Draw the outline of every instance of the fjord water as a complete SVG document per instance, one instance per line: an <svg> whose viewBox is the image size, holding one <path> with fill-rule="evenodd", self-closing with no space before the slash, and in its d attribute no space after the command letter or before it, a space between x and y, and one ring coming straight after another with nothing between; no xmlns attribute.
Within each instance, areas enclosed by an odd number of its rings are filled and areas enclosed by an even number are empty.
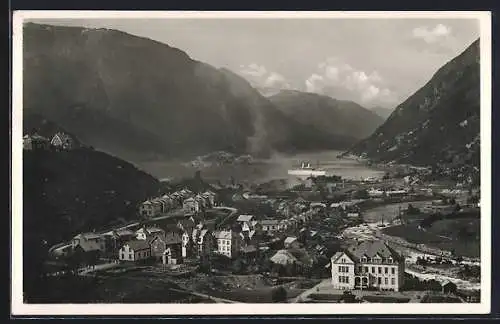
<svg viewBox="0 0 500 324"><path fill-rule="evenodd" d="M184 165L181 161L160 161L137 163L139 167L148 172L159 179L175 179L192 176L199 169L202 173L203 178L210 180L216 180L225 181L232 177L237 181L260 183L276 179L289 179L288 170L299 167L302 161L309 161L312 167L316 168L320 168L327 171L327 175L337 175L347 179L358 180L362 178L373 177L378 178L383 176L384 172L379 170L374 169L353 159L337 158L343 152L330 150L331 151L312 152L289 155L276 153L271 157L267 159L257 160L250 164L227 164L216 166L212 166L198 169L194 167Z"/></svg>

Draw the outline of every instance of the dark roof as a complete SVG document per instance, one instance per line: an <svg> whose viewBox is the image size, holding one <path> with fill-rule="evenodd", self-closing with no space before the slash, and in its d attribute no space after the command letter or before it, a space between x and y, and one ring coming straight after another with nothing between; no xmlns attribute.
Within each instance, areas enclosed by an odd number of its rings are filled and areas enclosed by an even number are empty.
<svg viewBox="0 0 500 324"><path fill-rule="evenodd" d="M165 243L168 245L174 244L178 244L182 243L182 239L181 235L177 232L167 232L165 235Z"/></svg>
<svg viewBox="0 0 500 324"><path fill-rule="evenodd" d="M135 251L149 249L150 247L149 242L150 244L149 240L133 240L128 242L124 245L128 245L130 248L131 249Z"/></svg>
<svg viewBox="0 0 500 324"><path fill-rule="evenodd" d="M191 229L195 227L196 225L193 221L188 218L184 218L184 219L179 220L178 224L183 225L181 226L185 229Z"/></svg>
<svg viewBox="0 0 500 324"><path fill-rule="evenodd" d="M401 260L402 258L399 254L384 241L380 240L375 241L371 241L363 241L357 244L350 246L347 251L349 255L355 258L355 261L359 261L364 255L371 258L376 256L378 253L382 258L387 258L391 257L395 260Z"/></svg>

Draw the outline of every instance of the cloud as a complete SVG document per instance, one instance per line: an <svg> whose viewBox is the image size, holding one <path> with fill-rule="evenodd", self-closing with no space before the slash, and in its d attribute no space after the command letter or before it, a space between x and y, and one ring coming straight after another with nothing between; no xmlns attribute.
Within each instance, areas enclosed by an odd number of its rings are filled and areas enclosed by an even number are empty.
<svg viewBox="0 0 500 324"><path fill-rule="evenodd" d="M413 29L412 34L414 38L421 39L427 43L430 44L440 43L441 42L448 39L451 36L452 28L442 24L437 24L434 28L423 26L417 27Z"/></svg>
<svg viewBox="0 0 500 324"><path fill-rule="evenodd" d="M265 66L260 65L256 63L252 63L248 65L240 65L239 74L246 78L253 86L260 90L262 89L266 89L266 93L270 90L278 91L282 89L291 89L291 85L284 76L278 73L273 71L269 71Z"/></svg>
<svg viewBox="0 0 500 324"><path fill-rule="evenodd" d="M256 77L261 77L267 73L267 69L263 66L259 65L255 63L253 63L247 66L241 65L240 68L241 68L240 73L242 74L251 76Z"/></svg>
<svg viewBox="0 0 500 324"><path fill-rule="evenodd" d="M351 100L367 106L384 105L394 105L398 100L396 94L387 87L384 78L376 71L369 72L358 69L336 57L330 57L317 65L318 69L315 73L311 74L305 81L305 87L308 92L313 92L328 95L341 100Z"/></svg>

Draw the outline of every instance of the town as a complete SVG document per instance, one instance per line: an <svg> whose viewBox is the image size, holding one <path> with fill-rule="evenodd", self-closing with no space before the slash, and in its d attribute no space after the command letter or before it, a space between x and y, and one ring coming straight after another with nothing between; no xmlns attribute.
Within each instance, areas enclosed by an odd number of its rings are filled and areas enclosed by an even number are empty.
<svg viewBox="0 0 500 324"><path fill-rule="evenodd" d="M75 233L73 238L49 248L46 276L57 278L72 276L100 280L102 286L120 279L121 289L135 289L122 282L145 281L166 291L155 302L259 303L264 302L310 303L327 302L335 303L410 302L479 302L480 262L473 242L478 234L460 223L479 221L479 191L469 186L466 179L461 183L430 181L428 169L408 167L403 170L394 167L381 179L370 178L351 180L335 176L309 177L299 184L289 187L278 181L257 185L238 184L234 179L228 184L206 182L198 170L194 176L195 182L204 184L197 188L188 186L194 182L179 183L176 190L150 198L136 206L136 219L112 228L93 229L84 233ZM69 136L59 132L51 140L35 134L24 136L24 150L71 150L76 146ZM461 226L456 237L450 237L433 228L439 223L441 227ZM468 241L466 248L455 242ZM124 297L117 302L127 302Z"/></svg>

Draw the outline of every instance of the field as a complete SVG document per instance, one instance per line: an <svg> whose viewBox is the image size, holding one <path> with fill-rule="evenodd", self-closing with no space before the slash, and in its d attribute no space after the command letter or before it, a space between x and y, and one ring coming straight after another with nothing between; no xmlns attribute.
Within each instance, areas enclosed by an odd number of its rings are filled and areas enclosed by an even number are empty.
<svg viewBox="0 0 500 324"><path fill-rule="evenodd" d="M436 221L428 228L424 229L420 229L417 222L390 227L383 229L383 233L388 235L400 237L412 243L429 245L437 248L456 252L454 254L469 257L478 257L480 252L480 241L479 237L480 227L480 221L479 217L446 219ZM468 235L461 235L466 229Z"/></svg>

